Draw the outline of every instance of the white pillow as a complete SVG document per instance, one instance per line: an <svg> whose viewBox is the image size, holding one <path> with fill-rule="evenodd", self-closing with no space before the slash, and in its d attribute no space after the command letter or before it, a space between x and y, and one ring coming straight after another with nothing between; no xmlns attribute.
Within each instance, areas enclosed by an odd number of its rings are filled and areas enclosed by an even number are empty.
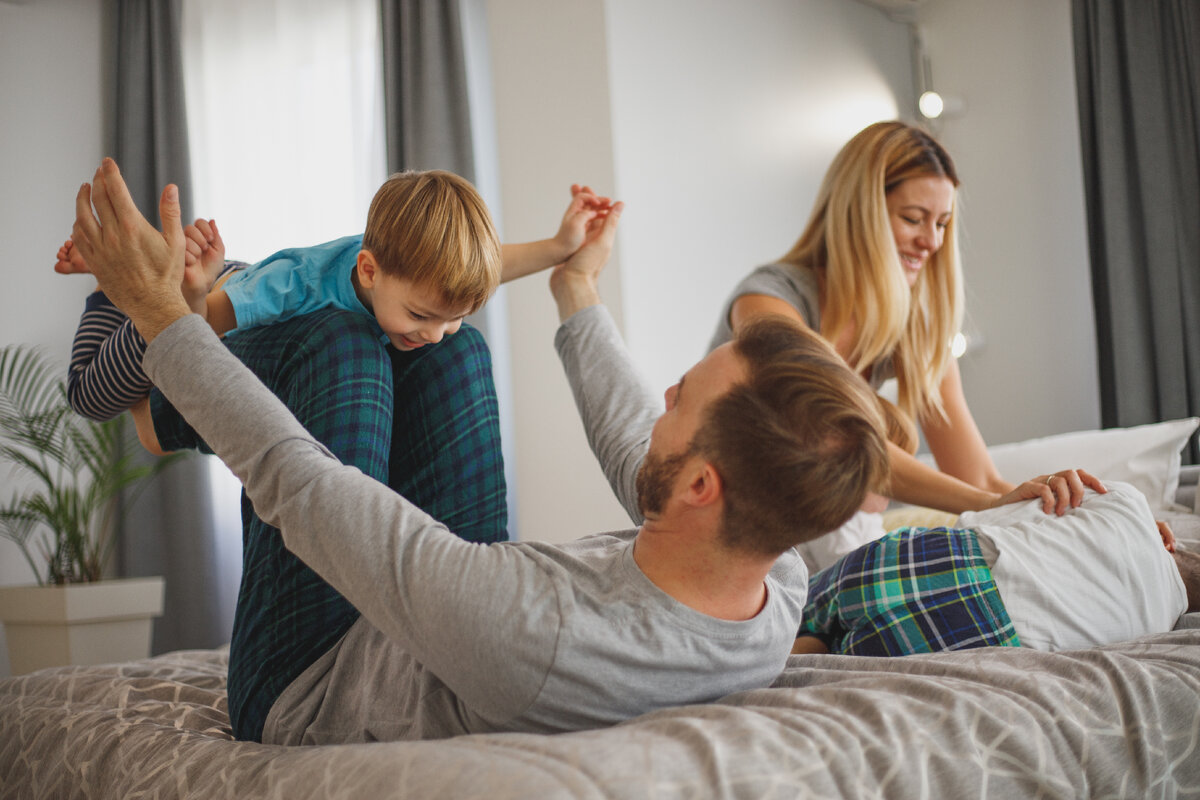
<svg viewBox="0 0 1200 800"><path fill-rule="evenodd" d="M1200 423L1200 418L1193 417L1132 427L1075 432L989 447L989 451L1001 475L1011 482L1027 480L1038 475L1070 468L1082 468L1100 478L1130 483L1145 495L1152 509L1173 509L1177 507L1174 501L1181 465L1180 452Z"/></svg>

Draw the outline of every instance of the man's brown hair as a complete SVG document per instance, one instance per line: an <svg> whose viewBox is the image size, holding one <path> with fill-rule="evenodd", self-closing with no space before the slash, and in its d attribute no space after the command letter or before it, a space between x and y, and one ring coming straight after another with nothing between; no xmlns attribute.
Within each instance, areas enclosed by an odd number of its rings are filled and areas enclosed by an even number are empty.
<svg viewBox="0 0 1200 800"><path fill-rule="evenodd" d="M765 317L748 324L732 343L736 353L746 364L749 378L710 403L704 422L691 443L691 450L710 462L723 479L725 499L723 540L731 549L771 556L840 527L861 505L868 490L881 490L888 474L885 423L875 394L821 338L794 322L778 317Z"/></svg>
<svg viewBox="0 0 1200 800"><path fill-rule="evenodd" d="M473 186L460 176L440 170L402 172L392 175L378 190L370 206L362 247L374 256L382 272L438 291L448 307L475 311L483 305L499 284L501 265L500 243L487 207Z"/></svg>

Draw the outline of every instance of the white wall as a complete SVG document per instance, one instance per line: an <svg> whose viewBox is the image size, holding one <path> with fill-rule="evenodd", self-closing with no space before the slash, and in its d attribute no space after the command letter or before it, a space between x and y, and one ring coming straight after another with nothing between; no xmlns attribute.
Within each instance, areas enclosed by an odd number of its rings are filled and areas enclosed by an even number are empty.
<svg viewBox="0 0 1200 800"><path fill-rule="evenodd" d="M818 184L831 158L845 141L870 122L895 117L912 95L908 33L871 7L843 0L757 0L737 5L721 0L609 0L607 7L617 192L629 205L620 234L626 336L637 361L655 387L665 388L705 353L723 303L732 287L752 268L781 256L799 235L809 215Z"/></svg>
<svg viewBox="0 0 1200 800"><path fill-rule="evenodd" d="M1099 426L1098 383L1070 17L1069 0L928 0L919 10L937 89L965 100L964 114L944 121L940 136L956 160L963 183L961 194L966 235L962 240L971 324L983 337L984 347L961 362L967 398L987 442L998 443Z"/></svg>
<svg viewBox="0 0 1200 800"><path fill-rule="evenodd" d="M85 297L92 287L89 278L59 276L52 271L55 252L69 234L74 216L74 197L81 183L89 180L102 155L105 138L105 66L101 59L102 4L91 0L42 0L26 5L0 4L0 143L0 168L4 189L0 194L0 240L5 246L0 268L4 287L0 294L0 345L23 342L41 345L67 365L71 338ZM0 539L0 584L32 583L33 574L13 544ZM0 499L7 500L14 487L14 478L0 468ZM8 675L7 651L0 633L0 674Z"/></svg>
<svg viewBox="0 0 1200 800"><path fill-rule="evenodd" d="M560 183L584 179L628 202L604 297L619 317L636 361L655 389L667 387L704 352L723 298L745 271L786 251L802 229L820 178L836 150L863 125L879 119L914 116L909 28L869 5L845 0L615 0L490 0L489 13L506 239L514 241L542 234L561 206ZM964 178L961 222L971 330L982 334L983 346L962 362L967 395L985 438L994 444L1099 424L1068 0L927 0L919 12L939 89L966 98L967 114L944 122L940 131ZM627 523L589 457L551 342L555 315L542 279L516 284L509 297L515 368L518 468L522 538L556 539Z"/></svg>
<svg viewBox="0 0 1200 800"><path fill-rule="evenodd" d="M490 26L505 240L540 237L560 212L566 183L580 179L627 202L614 263L607 270L601 292L623 327L637 363L654 389L664 389L703 354L724 296L747 270L784 252L801 230L823 169L842 142L868 122L893 116L912 93L907 32L870 7L842 0L761 0L736 4L721 0L610 0L606 1L494 0L486 5ZM518 489L522 538L557 540L629 524L591 457L551 343L557 319L543 279L536 277L511 285L508 300L514 357Z"/></svg>
<svg viewBox="0 0 1200 800"><path fill-rule="evenodd" d="M503 240L515 242L551 237L557 228L574 182L587 183L601 193L614 192L612 127L604 4L582 0L488 0L486 7L492 62ZM512 359L519 531L523 539L567 540L603 529L629 527L628 519L609 492L587 445L552 344L558 318L543 276L537 275L506 286ZM620 312L619 255L601 280L601 293Z"/></svg>

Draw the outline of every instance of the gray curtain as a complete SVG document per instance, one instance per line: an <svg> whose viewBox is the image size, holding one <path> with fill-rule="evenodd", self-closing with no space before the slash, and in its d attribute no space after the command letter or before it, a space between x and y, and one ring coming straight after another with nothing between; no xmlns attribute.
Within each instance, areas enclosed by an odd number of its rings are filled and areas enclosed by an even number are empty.
<svg viewBox="0 0 1200 800"><path fill-rule="evenodd" d="M459 6L456 0L380 0L380 19L382 31L383 69L388 170L392 172L408 169L446 169L474 182L475 169Z"/></svg>
<svg viewBox="0 0 1200 800"><path fill-rule="evenodd" d="M1200 414L1200 3L1195 0L1073 0L1074 46L1098 345L1102 420L1104 426L1124 426Z"/></svg>
<svg viewBox="0 0 1200 800"><path fill-rule="evenodd" d="M180 186L180 198L185 222L191 219L191 183L181 45L182 0L117 0L116 7L115 139L114 155L137 204L153 220L157 220L157 204L163 185L173 182Z"/></svg>
<svg viewBox="0 0 1200 800"><path fill-rule="evenodd" d="M185 222L191 219L191 185L181 48L182 0L116 0L112 25L115 44L114 154L139 208L152 220L157 220L158 198L166 183L178 184ZM217 547L208 468L203 457L193 456L171 466L128 508L117 558L119 571L126 576L162 575L166 578L164 615L156 621L152 648L155 653L187 648L212 647L229 641L232 619L222 619L222 604L216 575ZM224 535L239 535L236 530Z"/></svg>

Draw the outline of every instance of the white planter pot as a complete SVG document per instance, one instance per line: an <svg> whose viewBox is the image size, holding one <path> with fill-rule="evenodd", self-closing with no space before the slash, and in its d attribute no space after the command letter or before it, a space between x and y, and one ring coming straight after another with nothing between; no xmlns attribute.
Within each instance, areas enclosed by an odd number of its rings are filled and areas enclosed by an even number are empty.
<svg viewBox="0 0 1200 800"><path fill-rule="evenodd" d="M161 576L53 586L18 586L0 587L0 619L4 623L11 670L16 675L54 666L99 664L132 660L149 657L153 619L162 614L164 581Z"/></svg>

